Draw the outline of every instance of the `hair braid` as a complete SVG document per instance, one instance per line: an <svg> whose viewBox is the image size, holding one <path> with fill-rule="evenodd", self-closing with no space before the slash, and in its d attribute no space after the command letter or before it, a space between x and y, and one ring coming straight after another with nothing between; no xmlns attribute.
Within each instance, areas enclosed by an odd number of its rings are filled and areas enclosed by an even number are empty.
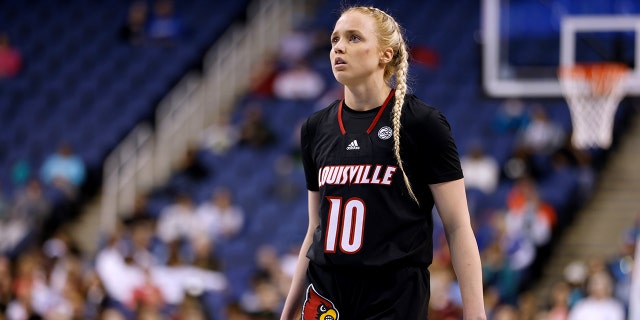
<svg viewBox="0 0 640 320"><path fill-rule="evenodd" d="M372 16L375 20L378 33L378 37L381 47L389 47L394 50L394 54L390 62L385 66L384 75L385 80L392 88L395 81L395 103L392 109L391 115L393 128L394 156L402 172L405 185L412 199L418 203L417 198L414 193L407 175L406 175L400 153L400 141L401 117L405 96L408 91L408 81L409 57L407 45L404 40L401 26L396 22L394 18L385 12L375 7L364 7L360 6L346 9L343 14L350 11L355 11Z"/></svg>
<svg viewBox="0 0 640 320"><path fill-rule="evenodd" d="M408 58L408 54L405 42L401 39L397 58L398 62L395 77L396 82L395 101L392 111L393 137L394 145L394 155L402 172L405 185L411 197L414 201L418 202L417 198L411 186L411 184L405 171L402 159L400 153L400 144L401 114L405 96L408 90L407 81L408 67L409 69Z"/></svg>

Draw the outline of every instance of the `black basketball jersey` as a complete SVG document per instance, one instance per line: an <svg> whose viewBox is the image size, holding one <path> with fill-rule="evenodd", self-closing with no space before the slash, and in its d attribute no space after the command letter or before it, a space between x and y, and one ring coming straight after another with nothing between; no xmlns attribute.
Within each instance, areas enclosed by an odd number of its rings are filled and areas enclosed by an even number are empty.
<svg viewBox="0 0 640 320"><path fill-rule="evenodd" d="M433 223L431 212L434 202L429 185L463 178L457 151L448 122L438 110L428 106L413 95L406 95L401 120L401 154L404 166L419 204L411 198L404 183L402 173L393 154L393 128L390 116L394 101L393 90L383 105L371 111L359 112L347 108L342 101L336 101L328 107L315 113L306 121L301 130L301 145L308 190L320 192L320 226L315 230L313 242L306 256L319 265L348 266L381 266L398 263L426 267L431 263L433 251L432 244Z"/></svg>

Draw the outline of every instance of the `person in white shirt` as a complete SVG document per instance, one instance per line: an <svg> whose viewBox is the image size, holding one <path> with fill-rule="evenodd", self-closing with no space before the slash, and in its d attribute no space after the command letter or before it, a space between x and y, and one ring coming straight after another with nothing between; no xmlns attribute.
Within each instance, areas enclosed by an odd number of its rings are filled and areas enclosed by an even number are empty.
<svg viewBox="0 0 640 320"><path fill-rule="evenodd" d="M498 184L499 180L500 168L496 160L492 157L486 154L483 149L479 144L475 144L468 150L470 151L460 159L462 168L464 175L465 188L474 188L479 190L486 194L490 194L494 192Z"/></svg>
<svg viewBox="0 0 640 320"><path fill-rule="evenodd" d="M200 205L196 211L196 215L204 228L208 231L211 238L214 242L223 239L228 239L238 234L244 224L244 213L241 207L233 203L233 198L230 190L226 188L222 187L214 190L211 200Z"/></svg>
<svg viewBox="0 0 640 320"><path fill-rule="evenodd" d="M168 243L182 239L190 240L206 231L203 226L200 220L196 215L194 205L192 200L189 196L182 194L176 195L176 202L163 210L160 215L157 227L157 235L164 243Z"/></svg>
<svg viewBox="0 0 640 320"><path fill-rule="evenodd" d="M625 312L622 303L612 297L612 278L606 273L601 271L592 275L588 280L587 286L588 296L578 302L569 312L569 320L625 320Z"/></svg>

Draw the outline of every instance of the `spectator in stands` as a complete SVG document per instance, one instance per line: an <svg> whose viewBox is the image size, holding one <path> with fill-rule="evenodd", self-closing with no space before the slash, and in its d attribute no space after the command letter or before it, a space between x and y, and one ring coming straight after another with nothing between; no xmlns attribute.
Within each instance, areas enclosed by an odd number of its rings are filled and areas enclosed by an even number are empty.
<svg viewBox="0 0 640 320"><path fill-rule="evenodd" d="M482 251L483 284L487 287L491 287L497 295L498 301L510 303L514 303L514 299L517 295L520 284L520 272L513 267L509 257L505 254L507 250L503 246L501 242L497 241Z"/></svg>
<svg viewBox="0 0 640 320"><path fill-rule="evenodd" d="M206 229L211 238L215 243L219 241L229 239L237 235L244 224L244 213L241 207L237 205L233 201L233 196L230 190L224 187L220 187L213 192L210 201L202 203L196 210L196 214L201 227Z"/></svg>
<svg viewBox="0 0 640 320"><path fill-rule="evenodd" d="M517 309L514 306L505 304L506 305L502 305L498 306L496 310L492 319L497 320L520 320Z"/></svg>
<svg viewBox="0 0 640 320"><path fill-rule="evenodd" d="M180 193L175 198L175 202L163 209L158 220L157 229L157 235L165 244L180 240L190 241L195 237L206 232L202 223L198 216L196 215L193 201L189 195Z"/></svg>
<svg viewBox="0 0 640 320"><path fill-rule="evenodd" d="M569 284L565 281L561 280L553 285L549 298L550 302L549 310L546 314L546 319L551 320L567 320L569 313L569 300L570 288Z"/></svg>
<svg viewBox="0 0 640 320"><path fill-rule="evenodd" d="M282 302L282 297L279 293L278 289L270 277L268 273L259 271L252 276L250 290L243 295L242 300L242 305L249 315L251 319L258 320L274 320L279 319L278 312Z"/></svg>
<svg viewBox="0 0 640 320"><path fill-rule="evenodd" d="M239 139L239 130L231 122L230 116L226 114L220 114L215 120L213 124L212 124L203 131L201 139L201 146L206 149L211 150L214 154L219 155L225 154L228 150L237 144Z"/></svg>
<svg viewBox="0 0 640 320"><path fill-rule="evenodd" d="M302 28L294 28L293 30L281 37L278 53L279 53L278 62L282 64L286 67L291 67L304 60L312 48L312 37Z"/></svg>
<svg viewBox="0 0 640 320"><path fill-rule="evenodd" d="M249 96L255 98L270 98L274 96L273 85L277 75L278 75L278 66L277 57L273 54L268 54L263 58L263 62L258 65L255 70L252 70L251 79L250 81Z"/></svg>
<svg viewBox="0 0 640 320"><path fill-rule="evenodd" d="M613 287L614 289L614 296L625 305L626 309L629 305L629 301L632 289L631 287L633 272L632 273L633 268L636 248L636 243L640 229L636 226L627 229L622 236L620 251L612 257L607 260L608 269L612 276L614 281Z"/></svg>
<svg viewBox="0 0 640 320"><path fill-rule="evenodd" d="M43 222L47 217L51 209L50 201L45 197L39 180L35 179L31 179L25 187L17 191L15 198L13 207L14 215L27 222L31 225L34 230L39 230Z"/></svg>
<svg viewBox="0 0 640 320"><path fill-rule="evenodd" d="M453 320L462 318L462 308L453 301L450 295L450 290L453 285L454 277L452 270L448 268L431 268L432 272L430 282L431 288L431 296L429 302L429 306L428 319L434 319Z"/></svg>
<svg viewBox="0 0 640 320"><path fill-rule="evenodd" d="M154 6L153 14L149 20L148 29L148 36L153 42L164 46L170 46L175 45L178 40L182 37L184 31L183 21L176 15L174 3L172 0L156 0Z"/></svg>
<svg viewBox="0 0 640 320"><path fill-rule="evenodd" d="M127 19L120 31L120 35L122 39L131 45L136 46L145 44L146 40L146 29L148 9L146 1L138 0L132 2L129 8Z"/></svg>
<svg viewBox="0 0 640 320"><path fill-rule="evenodd" d="M477 189L486 194L490 194L494 192L497 187L500 175L500 169L496 160L485 153L483 148L479 143L475 143L471 147L468 153L462 156L460 160L463 172L465 177L464 181L467 188L472 188Z"/></svg>
<svg viewBox="0 0 640 320"><path fill-rule="evenodd" d="M303 61L299 61L291 68L284 71L277 75L274 81L274 93L277 98L288 100L308 100L317 98L323 91L325 87L325 83L320 74L316 71L312 69Z"/></svg>
<svg viewBox="0 0 640 320"><path fill-rule="evenodd" d="M31 168L29 164L26 160L22 159L15 162L11 169L11 176L14 186L22 186L26 183L29 178L31 174Z"/></svg>
<svg viewBox="0 0 640 320"><path fill-rule="evenodd" d="M11 46L8 33L0 33L0 79L7 78L11 78L17 75L21 71L22 67L22 56L20 52L15 48Z"/></svg>
<svg viewBox="0 0 640 320"><path fill-rule="evenodd" d="M505 162L502 168L502 173L505 179L514 181L527 176L537 179L541 177L542 173L538 169L533 163L533 158L530 150L521 146L516 146L512 151L509 157Z"/></svg>
<svg viewBox="0 0 640 320"><path fill-rule="evenodd" d="M187 296L184 300L180 305L176 314L173 320L204 320L208 319L205 312L202 304L198 298L191 296Z"/></svg>
<svg viewBox="0 0 640 320"><path fill-rule="evenodd" d="M42 181L48 185L52 185L60 190L76 193L77 189L82 185L85 179L86 171L84 161L77 155L76 155L70 144L64 143L58 148L57 152L47 157L41 168L40 172Z"/></svg>
<svg viewBox="0 0 640 320"><path fill-rule="evenodd" d="M143 282L144 274L131 255L131 251L127 247L119 234L115 234L109 240L106 246L97 253L95 260L95 269L101 281L110 300L114 301L116 305L122 308L133 308L133 291L136 286Z"/></svg>
<svg viewBox="0 0 640 320"><path fill-rule="evenodd" d="M139 222L149 221L152 219L151 214L148 207L148 194L143 193L136 194L132 211L124 216L123 223L127 226L131 226Z"/></svg>
<svg viewBox="0 0 640 320"><path fill-rule="evenodd" d="M192 264L197 267L206 270L217 271L222 270L222 263L217 255L216 255L214 243L210 241L209 237L205 235L201 235L192 240L192 244L193 258Z"/></svg>
<svg viewBox="0 0 640 320"><path fill-rule="evenodd" d="M507 196L507 204L508 212L506 216L506 224L508 232L515 235L522 235L538 247L545 245L550 241L552 230L556 223L557 217L555 209L550 205L541 199L534 181L529 178L520 178L512 188Z"/></svg>
<svg viewBox="0 0 640 320"><path fill-rule="evenodd" d="M174 178L176 178L187 184L195 183L203 181L212 176L212 170L205 165L199 156L199 150L194 146L189 146L185 152L178 167L175 172Z"/></svg>
<svg viewBox="0 0 640 320"><path fill-rule="evenodd" d="M612 280L609 274L601 271L590 276L587 281L587 288L588 296L581 300L573 307L569 313L569 320L599 320L604 319L621 320L625 320L625 311L623 305L618 301L612 297Z"/></svg>
<svg viewBox="0 0 640 320"><path fill-rule="evenodd" d="M530 117L523 102L519 99L507 99L501 104L492 121L494 130L499 133L516 133L526 126L530 122Z"/></svg>
<svg viewBox="0 0 640 320"><path fill-rule="evenodd" d="M533 113L531 121L525 126L519 138L519 144L528 149L534 154L549 155L561 148L565 142L566 134L561 126L556 123L549 117L547 113L541 105L536 105L533 109Z"/></svg>
<svg viewBox="0 0 640 320"><path fill-rule="evenodd" d="M245 112L244 117L240 126L240 132L239 145L246 145L258 148L269 146L275 142L275 134L269 126L263 116L260 106L251 104Z"/></svg>
<svg viewBox="0 0 640 320"><path fill-rule="evenodd" d="M144 280L133 288L132 297L132 304L136 310L146 310L149 312L159 313L161 309L165 307L165 299L162 292L158 286L153 280L151 272L149 268L143 268Z"/></svg>
<svg viewBox="0 0 640 320"><path fill-rule="evenodd" d="M262 245L256 252L256 256L257 272L266 274L269 280L274 286L281 298L284 299L284 298L288 292L291 282L292 275L285 273L283 262L284 262L283 257L280 256L275 248L270 245Z"/></svg>

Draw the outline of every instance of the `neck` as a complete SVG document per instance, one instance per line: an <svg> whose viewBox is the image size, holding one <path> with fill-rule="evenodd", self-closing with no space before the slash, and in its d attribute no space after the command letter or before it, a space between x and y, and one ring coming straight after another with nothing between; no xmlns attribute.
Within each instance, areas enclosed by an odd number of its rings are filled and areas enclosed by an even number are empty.
<svg viewBox="0 0 640 320"><path fill-rule="evenodd" d="M352 86L345 86L345 102L351 109L359 111L365 111L370 110L382 105L388 96L391 89L383 80L381 83L367 84Z"/></svg>

